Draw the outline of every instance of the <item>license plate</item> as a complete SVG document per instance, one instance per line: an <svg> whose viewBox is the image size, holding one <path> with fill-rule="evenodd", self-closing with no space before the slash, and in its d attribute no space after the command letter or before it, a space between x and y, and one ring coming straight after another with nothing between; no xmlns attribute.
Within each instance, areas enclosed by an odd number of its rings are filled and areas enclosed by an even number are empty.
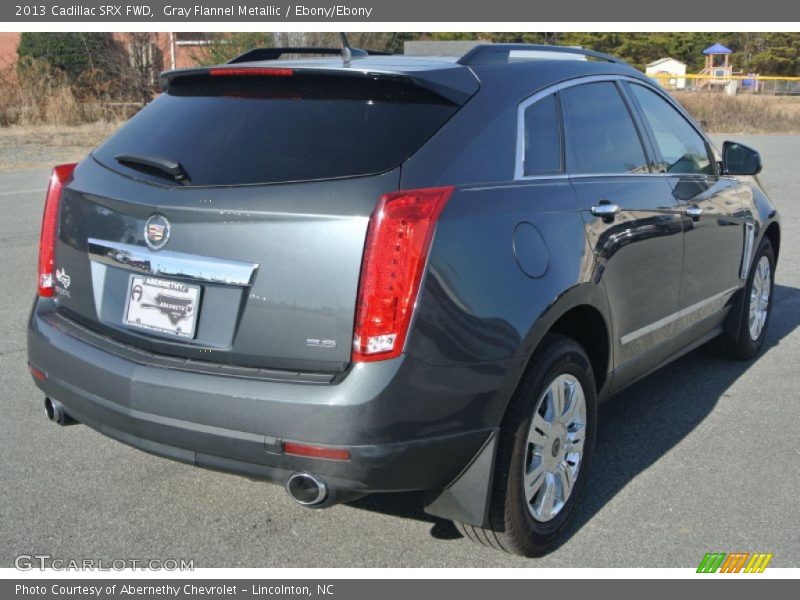
<svg viewBox="0 0 800 600"><path fill-rule="evenodd" d="M189 339L194 338L196 324L200 301L200 286L192 285L181 282L144 275L131 275L129 281L127 303L123 321L126 325L159 333Z"/></svg>

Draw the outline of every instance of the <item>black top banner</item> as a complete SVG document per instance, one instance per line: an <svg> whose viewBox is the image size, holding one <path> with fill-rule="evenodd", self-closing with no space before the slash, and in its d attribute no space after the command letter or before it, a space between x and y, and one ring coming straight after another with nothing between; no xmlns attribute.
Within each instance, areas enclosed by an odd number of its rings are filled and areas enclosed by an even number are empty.
<svg viewBox="0 0 800 600"><path fill-rule="evenodd" d="M158 1L150 0L119 2L112 0L36 0L32 2L15 2L0 4L0 19L5 22L31 23L102 22L411 22L466 22L475 23L520 21L535 22L703 22L713 23L792 22L800 21L800 4L777 0L761 0L757 3L734 0L723 2L699 2L695 0L676 0L660 5L639 0L617 0L602 2L587 0L563 0L557 3L546 0L493 0L489 2L474 0L460 0L432 2L428 0L305 0L301 2L253 0L238 2L231 0Z"/></svg>

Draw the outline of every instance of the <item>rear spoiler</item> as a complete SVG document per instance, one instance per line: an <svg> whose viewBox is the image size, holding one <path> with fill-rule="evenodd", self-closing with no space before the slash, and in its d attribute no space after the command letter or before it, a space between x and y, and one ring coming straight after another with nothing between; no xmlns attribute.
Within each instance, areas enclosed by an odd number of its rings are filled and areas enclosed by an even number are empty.
<svg viewBox="0 0 800 600"><path fill-rule="evenodd" d="M243 53L228 61L226 64L234 64L247 62L278 60L285 55L342 55L342 48L314 47L281 47L271 48L254 48ZM360 48L350 48L353 58L378 55L390 55L390 53L359 49Z"/></svg>
<svg viewBox="0 0 800 600"><path fill-rule="evenodd" d="M316 66L310 67L294 64L279 63L275 65L249 63L246 67L240 64L235 64L212 67L182 69L162 72L158 80L163 91L168 94L172 85L181 80L227 75L236 77L265 76L287 77L318 76L376 80L383 79L406 82L431 92L457 105L462 105L478 91L479 83L473 72L467 68L452 67L410 72L339 66L324 67Z"/></svg>

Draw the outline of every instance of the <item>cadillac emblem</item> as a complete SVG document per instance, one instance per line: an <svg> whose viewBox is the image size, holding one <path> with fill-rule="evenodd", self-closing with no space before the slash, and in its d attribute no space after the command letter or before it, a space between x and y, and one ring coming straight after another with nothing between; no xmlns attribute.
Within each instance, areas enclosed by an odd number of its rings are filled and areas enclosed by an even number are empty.
<svg viewBox="0 0 800 600"><path fill-rule="evenodd" d="M153 250L159 250L165 246L169 238L170 232L170 225L168 220L163 216L159 214L154 214L148 218L145 224L145 240L149 248Z"/></svg>

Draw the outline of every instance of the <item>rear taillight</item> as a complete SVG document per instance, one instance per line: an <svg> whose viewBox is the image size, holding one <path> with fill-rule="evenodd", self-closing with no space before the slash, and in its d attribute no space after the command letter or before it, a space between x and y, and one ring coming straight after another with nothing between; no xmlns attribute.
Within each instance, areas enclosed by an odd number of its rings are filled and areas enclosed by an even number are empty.
<svg viewBox="0 0 800 600"><path fill-rule="evenodd" d="M71 179L76 164L64 164L54 168L51 177L46 197L42 222L39 249L38 274L38 296L49 297L54 296L54 249L57 227L58 210L63 188Z"/></svg>
<svg viewBox="0 0 800 600"><path fill-rule="evenodd" d="M372 215L368 229L362 266L354 332L353 360L360 362L389 359L401 355L437 219L453 191L453 187L424 189L401 191L383 195Z"/></svg>

